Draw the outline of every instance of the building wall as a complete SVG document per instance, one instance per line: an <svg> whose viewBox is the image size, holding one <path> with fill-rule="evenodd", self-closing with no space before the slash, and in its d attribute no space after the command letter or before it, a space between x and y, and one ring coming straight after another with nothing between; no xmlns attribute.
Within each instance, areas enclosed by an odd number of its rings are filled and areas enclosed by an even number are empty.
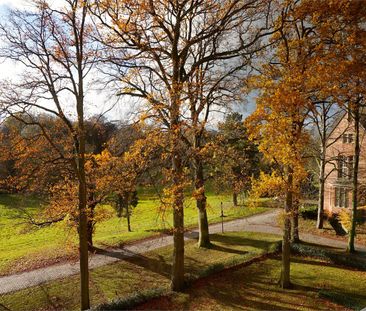
<svg viewBox="0 0 366 311"><path fill-rule="evenodd" d="M338 173L339 166L338 157L340 156L349 157L354 155L354 126L353 122L348 120L346 113L345 115L339 122L332 132L328 140L328 144L331 143L333 144L327 148L326 155L326 159L331 161L325 165L325 175L328 176L325 185L325 198L324 207L327 212L331 213L336 211L340 208L336 206L336 188L343 188L348 194L348 207L350 208L352 204L352 178L339 178ZM366 184L366 130L361 126L360 129L360 139L361 151L359 165L359 181L360 187ZM344 142L343 137L344 134L353 134L353 142Z"/></svg>

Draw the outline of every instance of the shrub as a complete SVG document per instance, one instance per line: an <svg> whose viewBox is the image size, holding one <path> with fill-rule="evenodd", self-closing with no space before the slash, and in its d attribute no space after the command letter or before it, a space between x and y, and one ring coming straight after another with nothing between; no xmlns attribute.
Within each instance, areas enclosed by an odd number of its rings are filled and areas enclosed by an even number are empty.
<svg viewBox="0 0 366 311"><path fill-rule="evenodd" d="M296 254L303 256L307 256L331 262L338 265L342 265L354 268L361 270L366 271L366 260L357 256L352 255L343 253L337 253L333 251L319 247L298 243L293 243L291 246L291 250Z"/></svg>
<svg viewBox="0 0 366 311"><path fill-rule="evenodd" d="M343 209L341 210L340 210L337 216L336 216L339 222L342 226L345 231L346 232L348 233L350 231L351 227L351 215L350 211L346 210L347 209Z"/></svg>
<svg viewBox="0 0 366 311"><path fill-rule="evenodd" d="M338 220L345 232L349 232L351 228L351 211L348 209L341 209L335 216ZM356 225L361 225L365 223L366 221L366 208L362 207L357 210L355 220L356 218Z"/></svg>
<svg viewBox="0 0 366 311"><path fill-rule="evenodd" d="M300 216L304 219L308 219L315 220L317 219L317 215L318 211L317 206L311 205L313 206L302 206L299 211Z"/></svg>

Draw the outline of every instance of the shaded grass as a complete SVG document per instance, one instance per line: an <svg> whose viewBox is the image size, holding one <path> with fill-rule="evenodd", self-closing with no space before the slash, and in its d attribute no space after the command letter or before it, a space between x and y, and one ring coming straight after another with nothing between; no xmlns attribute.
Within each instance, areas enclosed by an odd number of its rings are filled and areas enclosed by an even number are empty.
<svg viewBox="0 0 366 311"><path fill-rule="evenodd" d="M164 297L157 298L137 307L136 309L183 310L345 310L349 308L358 310L366 305L366 295L365 291L366 281L366 273L338 266L329 265L323 261L310 258L295 257L291 265L291 277L295 287L291 290L281 290L278 285L281 262L279 257L275 257L254 264L236 269L227 270L210 277L198 281L184 293L168 295Z"/></svg>
<svg viewBox="0 0 366 311"><path fill-rule="evenodd" d="M354 268L359 270L366 271L366 253L355 253L351 254L349 253L345 253L343 249L331 247L330 246L322 247L318 245L310 243L294 243L290 246L293 253L303 256L308 256L326 261L327 262Z"/></svg>
<svg viewBox="0 0 366 311"><path fill-rule="evenodd" d="M69 227L63 222L43 228L36 228L27 224L20 209L24 209L30 214L36 214L40 208L41 200L33 197L0 194L0 245L0 275L22 271L43 266L70 258L77 257L77 234L75 229ZM113 217L97 224L94 238L94 242L97 247L114 247L122 244L156 235L170 231L172 225L171 216L172 211L159 209L160 202L154 196L142 194L138 205L133 211L131 222L133 232L127 232L126 218ZM220 202L224 200L225 221L237 218L248 216L265 211L266 207L233 207L226 197L208 194L208 213L209 223L220 222ZM185 213L185 223L187 227L195 227L197 223L197 212L193 199L187 199ZM106 207L115 216L114 210L110 206Z"/></svg>
<svg viewBox="0 0 366 311"><path fill-rule="evenodd" d="M337 235L335 231L330 224L328 220L325 220L323 229L316 229L316 220L308 219L304 219L300 217L299 220L299 231L304 232L331 238L343 241L348 241L348 235L343 236ZM363 224L356 227L356 233L355 241L356 243L365 244L366 242L366 224Z"/></svg>
<svg viewBox="0 0 366 311"><path fill-rule="evenodd" d="M127 258L122 261L91 270L91 295L92 305L108 302L115 299L132 295L142 291L151 290L156 291L158 287L163 290L168 288L171 270L172 254L172 247L168 246L133 258ZM213 235L214 247L210 249L201 249L197 247L195 241L186 242L185 255L186 278L197 278L208 271L212 267L220 265L221 268L231 264L248 260L271 249L276 245L279 238L273 235L252 233L227 233L220 235ZM78 275L61 280L53 281L46 284L2 296L0 302L12 310L35 310L39 309L56 310L64 309L69 310L75 310L79 308L79 280Z"/></svg>

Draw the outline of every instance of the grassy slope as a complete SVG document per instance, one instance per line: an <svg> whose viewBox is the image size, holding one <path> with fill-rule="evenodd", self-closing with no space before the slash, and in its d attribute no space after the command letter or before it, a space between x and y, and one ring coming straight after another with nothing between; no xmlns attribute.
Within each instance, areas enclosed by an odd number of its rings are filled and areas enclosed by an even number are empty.
<svg viewBox="0 0 366 311"><path fill-rule="evenodd" d="M280 258L273 258L234 270L231 270L197 281L186 293L155 299L137 308L138 309L183 310L346 310L350 308L358 310L366 306L366 272L362 272L335 266L313 259L295 257L291 266L292 282L296 285L290 290L281 290L278 285L278 279L280 272ZM323 299L324 295L330 299Z"/></svg>
<svg viewBox="0 0 366 311"><path fill-rule="evenodd" d="M77 252L77 240L76 231L68 227L63 223L55 224L49 227L38 229L25 224L24 219L20 218L19 207L25 208L29 214L35 213L39 207L39 200L32 198L27 198L14 195L0 195L0 246L0 274L12 273L40 266L74 256ZM171 227L171 211L168 210L164 213L159 210L159 201L149 194L141 195L140 203L133 212L131 221L133 232L126 232L126 219L114 217L97 225L94 241L96 246L102 247L119 245L123 243L155 235ZM245 216L265 211L263 207L250 208L246 207L238 208L233 208L226 197L208 195L209 206L208 210L209 222L216 222L220 220L220 202L224 201L224 207L227 220ZM197 222L197 212L193 200L187 200L185 212L185 222L187 226L195 226Z"/></svg>
<svg viewBox="0 0 366 311"><path fill-rule="evenodd" d="M140 290L146 290L158 287L168 287L171 268L172 247L166 247L135 258L130 258L123 261L92 270L91 275L91 290L92 304L94 305L109 301L115 298L131 294ZM212 235L214 246L210 249L198 249L194 240L186 243L185 256L186 271L188 275L196 276L204 270L219 264L223 265L235 261L242 262L255 256L270 248L279 239L277 236L252 233L228 233L221 235ZM67 279L50 282L44 285L17 292L0 297L0 303L12 310L61 309L78 309L79 299L79 284L78 275Z"/></svg>

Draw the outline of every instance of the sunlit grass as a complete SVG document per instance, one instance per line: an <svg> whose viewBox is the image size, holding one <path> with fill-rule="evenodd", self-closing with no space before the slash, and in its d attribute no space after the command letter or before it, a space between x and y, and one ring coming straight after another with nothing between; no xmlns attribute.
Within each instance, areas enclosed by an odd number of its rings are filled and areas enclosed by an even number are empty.
<svg viewBox="0 0 366 311"><path fill-rule="evenodd" d="M208 278L197 282L183 294L175 294L148 302L136 309L173 310L277 310L349 310L348 308L359 310L366 306L366 272L357 271L344 267L336 266L310 258L294 257L291 266L291 279L294 288L287 290L281 289L278 284L281 266L280 257L277 257L232 270Z"/></svg>
<svg viewBox="0 0 366 311"><path fill-rule="evenodd" d="M134 258L127 258L122 261L91 270L91 297L92 305L108 302L116 298L120 298L138 291L157 288L167 288L169 284L172 258L172 246L167 246ZM228 233L212 235L213 247L209 249L201 249L197 247L195 241L186 242L185 253L185 267L187 276L199 276L201 272L219 264L224 266L229 262L242 262L261 254L275 245L280 238L274 235L253 233ZM50 309L77 310L79 306L79 282L78 275L61 280L56 280L43 285L2 296L0 302L11 310L25 310Z"/></svg>
<svg viewBox="0 0 366 311"><path fill-rule="evenodd" d="M30 214L35 214L40 207L40 199L15 195L2 195L0 197L0 245L0 274L12 273L41 266L61 260L64 258L77 257L77 234L75 228L70 228L64 223L55 224L48 227L38 228L28 225L19 208L24 209ZM127 232L126 218L119 218L115 216L98 224L95 231L94 242L97 247L115 246L136 240L153 236L170 229L172 225L171 209L161 209L159 201L154 193L143 193L140 197L139 205L133 210L131 220L132 232ZM247 216L265 211L265 207L233 207L228 197L208 194L208 215L210 223L220 221L220 202L223 202L226 220ZM186 199L185 223L186 227L195 227L197 223L197 212L193 199ZM114 215L112 207L107 207Z"/></svg>

